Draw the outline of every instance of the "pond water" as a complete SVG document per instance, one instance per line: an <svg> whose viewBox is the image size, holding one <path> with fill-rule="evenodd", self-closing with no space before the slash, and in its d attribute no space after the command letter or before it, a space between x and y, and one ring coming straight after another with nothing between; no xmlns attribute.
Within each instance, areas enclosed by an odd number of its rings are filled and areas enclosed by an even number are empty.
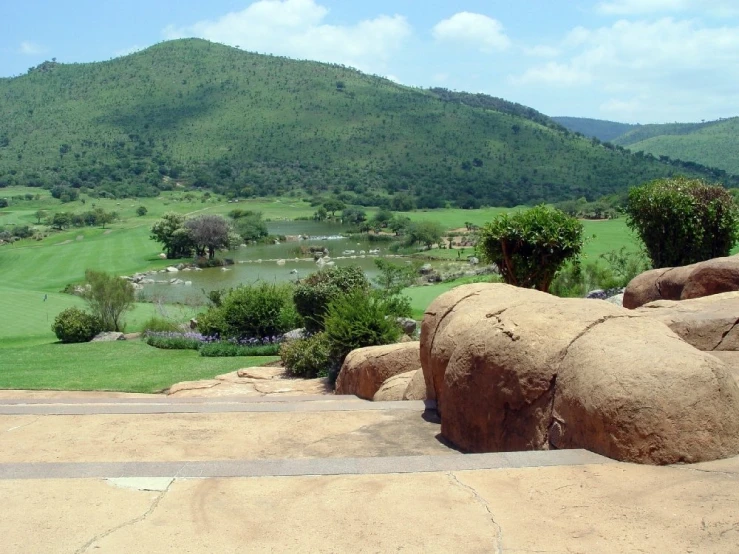
<svg viewBox="0 0 739 554"><path fill-rule="evenodd" d="M159 280L175 278L193 282L191 286L162 284L146 285L142 294L147 298L170 302L189 302L204 298L204 292L263 281L276 283L294 281L320 269L313 258L300 252L301 247L321 246L328 248L330 257L337 267L356 265L362 268L370 279L379 274L373 261L377 257L383 257L390 254L388 250L389 243L372 243L365 239L351 239L341 235L346 232L346 227L332 223L308 221L274 221L266 223L270 234L291 236L306 235L311 237L305 240L284 242L278 245L251 245L232 251L221 253L222 257L233 259L237 263L228 267L226 272L221 267L152 277ZM360 255L361 251L379 250L379 255ZM354 250L356 254L343 256L344 252ZM285 261L278 265L277 260Z"/></svg>

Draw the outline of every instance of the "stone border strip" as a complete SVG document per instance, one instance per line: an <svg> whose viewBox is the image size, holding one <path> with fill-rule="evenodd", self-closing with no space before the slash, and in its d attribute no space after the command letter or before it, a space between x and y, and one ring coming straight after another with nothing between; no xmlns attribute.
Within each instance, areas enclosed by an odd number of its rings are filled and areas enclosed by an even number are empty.
<svg viewBox="0 0 739 554"><path fill-rule="evenodd" d="M0 480L65 479L171 478L182 479L348 475L395 474L524 468L586 465L618 463L612 460L585 450L561 450L557 451L538 451L480 454L460 454L437 456L372 457L360 458L298 459L176 462L46 463L20 463L0 464Z"/></svg>
<svg viewBox="0 0 739 554"><path fill-rule="evenodd" d="M269 412L273 413L314 412L377 411L415 411L421 413L426 409L426 404L422 401L382 402L359 402L355 400L337 400L329 402L299 402L249 403L242 402L226 403L192 403L188 404L172 403L144 403L44 404L5 404L0 401L0 415L96 415L173 414L240 413Z"/></svg>
<svg viewBox="0 0 739 554"><path fill-rule="evenodd" d="M94 398L86 397L50 398L0 398L0 406L11 405L58 405L123 404L212 404L235 403L262 403L266 402L277 403L285 402L322 401L329 402L338 401L350 401L366 403L367 401L351 395L286 395L272 394L267 396L249 396L195 397L157 396L134 398L108 398L102 397Z"/></svg>

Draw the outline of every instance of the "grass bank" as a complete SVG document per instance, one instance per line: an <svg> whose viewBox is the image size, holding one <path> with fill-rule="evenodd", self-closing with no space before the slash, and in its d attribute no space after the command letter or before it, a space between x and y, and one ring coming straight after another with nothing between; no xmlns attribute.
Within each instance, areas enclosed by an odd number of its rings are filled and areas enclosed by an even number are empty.
<svg viewBox="0 0 739 554"><path fill-rule="evenodd" d="M210 378L242 368L258 366L278 359L272 357L208 358L200 356L196 351L184 350L161 350L151 347L140 341L119 341L110 343L61 344L57 343L10 347L0 350L4 366L0 374L0 389L65 390L96 390L126 392L153 393L161 391L178 382Z"/></svg>

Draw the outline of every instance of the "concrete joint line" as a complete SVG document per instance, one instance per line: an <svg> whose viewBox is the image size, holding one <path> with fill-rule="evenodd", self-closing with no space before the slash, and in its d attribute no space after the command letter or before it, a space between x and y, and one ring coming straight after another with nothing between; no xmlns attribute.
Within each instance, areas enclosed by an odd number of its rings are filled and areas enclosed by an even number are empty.
<svg viewBox="0 0 739 554"><path fill-rule="evenodd" d="M452 471L447 473L453 483L470 493L477 502L482 505L488 514L491 522L495 530L495 537L494 541L495 551L498 554L502 554L503 550L503 544L502 530L501 526L497 523L488 503L487 500L478 493L476 489L464 483Z"/></svg>
<svg viewBox="0 0 739 554"><path fill-rule="evenodd" d="M0 480L49 479L71 479L170 478L184 479L310 476L399 474L504 469L535 467L570 466L616 463L609 459L585 450L553 450L481 454L467 454L348 458L229 460L180 462L25 463L0 464Z"/></svg>

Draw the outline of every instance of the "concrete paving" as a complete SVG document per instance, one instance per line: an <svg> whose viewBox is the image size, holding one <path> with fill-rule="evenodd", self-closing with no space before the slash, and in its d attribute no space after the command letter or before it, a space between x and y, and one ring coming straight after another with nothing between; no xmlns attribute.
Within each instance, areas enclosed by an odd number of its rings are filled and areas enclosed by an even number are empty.
<svg viewBox="0 0 739 554"><path fill-rule="evenodd" d="M0 553L78 553L398 552L739 552L739 458L691 466L653 467L619 463L585 451L532 452L464 456L439 440L437 423L423 411L423 404L388 403L371 408L363 401L335 397L294 399L192 398L63 394L41 396L16 393L0 397L0 440ZM74 408L78 415L53 415L59 407ZM164 413L182 408L194 409L193 413ZM29 407L41 410L35 416L21 411ZM320 406L306 411L295 404ZM147 413L147 406L163 412Z"/></svg>

